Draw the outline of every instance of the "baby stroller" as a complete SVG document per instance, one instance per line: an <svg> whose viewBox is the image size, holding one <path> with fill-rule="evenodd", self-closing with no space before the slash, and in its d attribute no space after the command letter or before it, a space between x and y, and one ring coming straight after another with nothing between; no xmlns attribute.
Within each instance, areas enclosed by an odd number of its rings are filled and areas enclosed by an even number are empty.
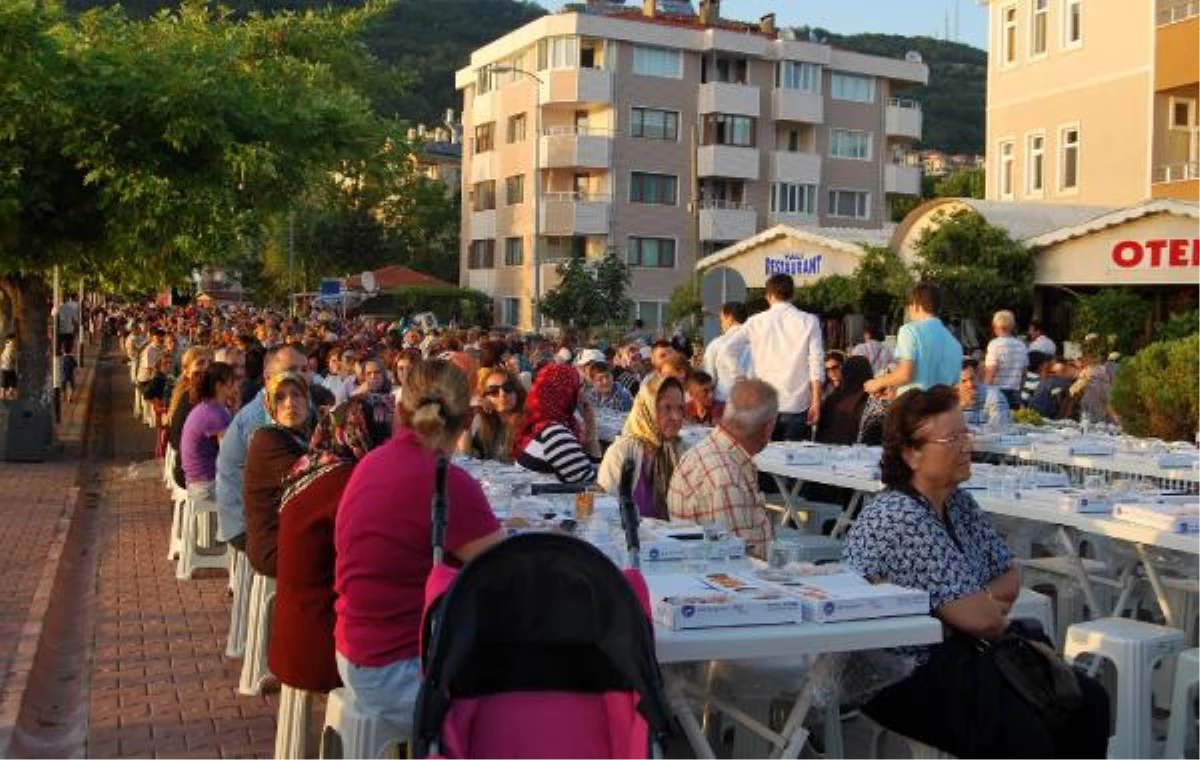
<svg viewBox="0 0 1200 760"><path fill-rule="evenodd" d="M511 537L473 560L456 575L441 562L446 518L444 461L439 461L433 520L434 570L429 582L421 648L424 679L417 698L413 732L414 756L521 758L603 758L660 756L669 720L648 612L648 592L637 566L637 511L622 509L633 567L622 574L604 554L584 541L564 535L532 534Z"/></svg>

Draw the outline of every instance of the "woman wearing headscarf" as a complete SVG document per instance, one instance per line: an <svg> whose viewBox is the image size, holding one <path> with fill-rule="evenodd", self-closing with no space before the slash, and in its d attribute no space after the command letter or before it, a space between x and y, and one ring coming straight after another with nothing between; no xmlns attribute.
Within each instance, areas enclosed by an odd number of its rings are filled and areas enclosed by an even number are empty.
<svg viewBox="0 0 1200 760"><path fill-rule="evenodd" d="M518 465L540 473L553 474L563 483L582 483L592 481L596 475L595 465L600 453L597 439L594 411L581 398L582 381L574 367L566 364L550 364L539 370L527 400L525 418L514 447L514 456ZM582 426L576 420L574 411L581 406Z"/></svg>
<svg viewBox="0 0 1200 760"><path fill-rule="evenodd" d="M268 423L255 431L250 440L246 461L243 490L247 540L246 547L247 558L255 572L270 578L276 577L279 519L284 477L307 449L311 424L308 385L303 376L292 372L284 372L268 379L263 399Z"/></svg>
<svg viewBox="0 0 1200 760"><path fill-rule="evenodd" d="M667 497L670 481L683 450L679 435L684 419L684 389L677 379L656 375L648 379L639 392L621 435L608 447L600 467L597 483L608 493L617 495L624 462L633 459L636 475L633 497L641 515L669 520Z"/></svg>
<svg viewBox="0 0 1200 760"><path fill-rule="evenodd" d="M841 381L822 401L821 417L816 437L817 442L850 446L858 441L861 420L868 396L862 386L873 377L871 365L864 356L850 356L840 365Z"/></svg>
<svg viewBox="0 0 1200 760"><path fill-rule="evenodd" d="M280 508L275 603L269 650L269 668L283 684L301 690L325 693L340 685L335 654L334 588L336 555L334 532L338 503L359 459L391 438L393 413L390 396L370 394L357 396L327 412L318 423L305 454L296 462L286 479Z"/></svg>

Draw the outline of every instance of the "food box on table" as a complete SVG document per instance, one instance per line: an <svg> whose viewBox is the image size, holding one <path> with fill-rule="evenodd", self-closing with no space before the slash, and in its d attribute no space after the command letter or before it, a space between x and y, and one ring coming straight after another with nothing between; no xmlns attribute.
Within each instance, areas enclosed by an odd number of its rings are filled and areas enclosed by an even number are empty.
<svg viewBox="0 0 1200 760"><path fill-rule="evenodd" d="M1109 514L1112 510L1112 501L1109 494L1102 491L1071 488L1062 488L1054 490L1046 489L1024 490L1016 497L1020 502L1038 506L1050 506L1061 511L1085 514Z"/></svg>
<svg viewBox="0 0 1200 760"><path fill-rule="evenodd" d="M689 544L705 542L703 527L696 525L682 525L644 519L639 533L641 559L648 561L678 561L686 558ZM742 559L745 555L745 539L726 532L718 541L712 542L724 557L731 559Z"/></svg>
<svg viewBox="0 0 1200 760"><path fill-rule="evenodd" d="M1110 456L1115 454L1116 450L1115 445L1109 442L1096 440L1082 439L1070 443L1068 446L1068 452L1070 456Z"/></svg>
<svg viewBox="0 0 1200 760"><path fill-rule="evenodd" d="M1166 452L1157 455L1157 466L1163 469L1189 469L1195 467L1200 460L1196 452Z"/></svg>
<svg viewBox="0 0 1200 760"><path fill-rule="evenodd" d="M654 585L653 614L655 622L670 629L679 630L747 625L786 624L802 622L801 600L776 586L731 573L714 572L705 574L664 576L657 578Z"/></svg>
<svg viewBox="0 0 1200 760"><path fill-rule="evenodd" d="M1184 534L1200 532L1200 497L1194 494L1182 494L1180 495L1164 495L1118 500L1113 506L1113 516L1118 519L1174 533Z"/></svg>
<svg viewBox="0 0 1200 760"><path fill-rule="evenodd" d="M786 590L800 599L804 620L819 623L847 621L913 615L924 615L930 612L928 592L887 583L873 584L854 572L837 574L800 576L795 580L780 583Z"/></svg>

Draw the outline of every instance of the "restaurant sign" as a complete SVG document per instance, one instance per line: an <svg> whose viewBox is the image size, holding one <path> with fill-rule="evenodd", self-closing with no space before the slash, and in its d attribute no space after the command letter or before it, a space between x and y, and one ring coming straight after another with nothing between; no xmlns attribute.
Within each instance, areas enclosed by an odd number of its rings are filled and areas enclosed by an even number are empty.
<svg viewBox="0 0 1200 760"><path fill-rule="evenodd" d="M1142 241L1132 240L1120 240L1113 244L1110 254L1110 268L1118 270L1147 269L1175 269L1200 267L1200 239L1176 239L1159 238Z"/></svg>
<svg viewBox="0 0 1200 760"><path fill-rule="evenodd" d="M807 255L799 253L786 253L779 257L766 257L765 262L765 270L768 277L775 274L786 274L794 276L813 277L820 276L824 255Z"/></svg>

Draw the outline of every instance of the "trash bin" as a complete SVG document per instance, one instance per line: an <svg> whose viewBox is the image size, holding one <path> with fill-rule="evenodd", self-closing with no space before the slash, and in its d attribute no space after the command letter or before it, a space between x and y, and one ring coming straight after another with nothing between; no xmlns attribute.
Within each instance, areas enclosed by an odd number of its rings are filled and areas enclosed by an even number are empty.
<svg viewBox="0 0 1200 760"><path fill-rule="evenodd" d="M0 401L0 461L15 462L43 462L47 457L52 441L52 425L50 408L44 405L23 400Z"/></svg>

